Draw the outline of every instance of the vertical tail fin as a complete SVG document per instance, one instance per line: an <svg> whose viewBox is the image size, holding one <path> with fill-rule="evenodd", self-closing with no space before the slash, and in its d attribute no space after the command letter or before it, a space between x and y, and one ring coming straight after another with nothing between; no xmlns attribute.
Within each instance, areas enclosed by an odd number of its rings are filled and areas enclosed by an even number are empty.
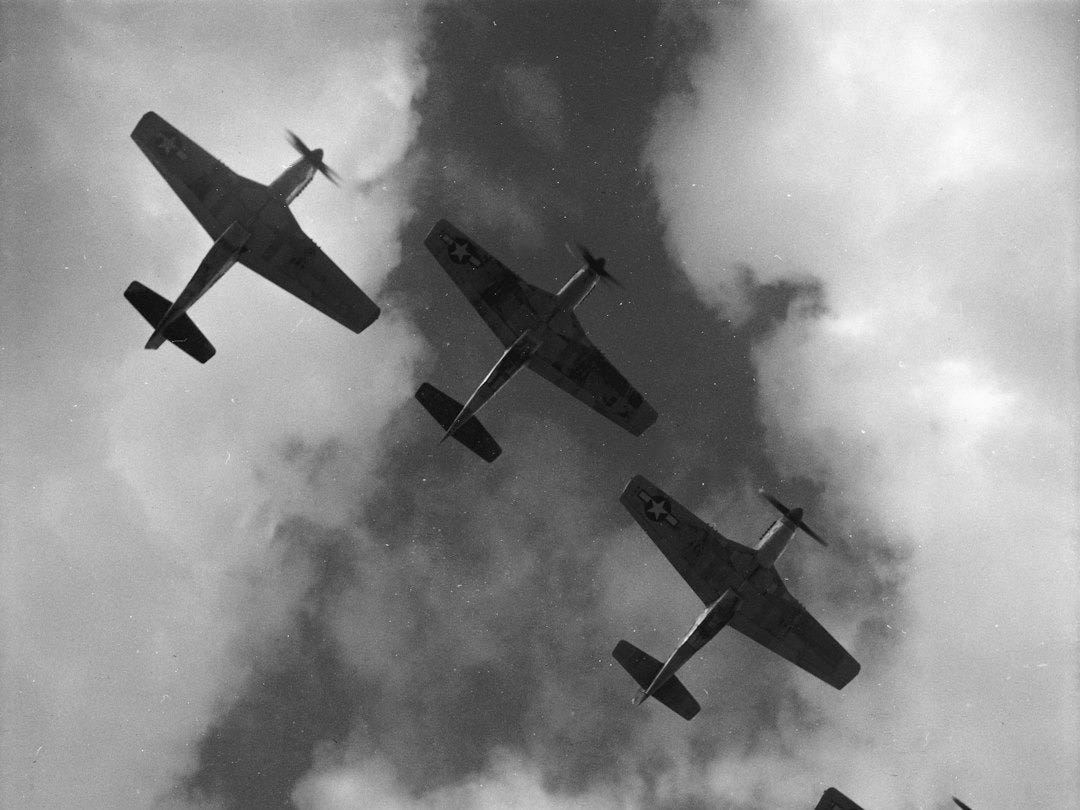
<svg viewBox="0 0 1080 810"><path fill-rule="evenodd" d="M216 350L186 314L177 318L164 329L164 337L200 363L205 363L214 355ZM156 330L171 306L169 301L139 282L133 281L125 291L124 296L135 308ZM147 348L158 348L149 344Z"/></svg>
<svg viewBox="0 0 1080 810"><path fill-rule="evenodd" d="M633 702L640 703L647 697L646 691L663 666L659 661L634 646L625 640L621 640L614 649L613 656L642 688ZM671 676L653 693L653 697L685 719L690 721L700 710L700 706L675 676Z"/></svg>

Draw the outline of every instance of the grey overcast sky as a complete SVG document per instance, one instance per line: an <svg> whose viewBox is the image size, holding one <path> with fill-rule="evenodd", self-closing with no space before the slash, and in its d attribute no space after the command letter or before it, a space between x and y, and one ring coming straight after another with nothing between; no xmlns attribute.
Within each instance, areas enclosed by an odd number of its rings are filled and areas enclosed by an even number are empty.
<svg viewBox="0 0 1080 810"><path fill-rule="evenodd" d="M0 360L3 376L0 805L15 808L657 808L806 809L832 784L870 810L948 807L953 793L976 808L1073 807L1080 792L1077 678L1077 13L1075 4L566 3L4 4L0 7L2 183ZM190 313L219 351L205 367L170 347L143 351L149 328L121 296L132 278L174 298L209 247L209 239L128 137L145 111L153 109L240 174L266 183L295 158L283 135L292 128L348 180L343 190L317 178L292 207L302 226L384 309L372 328L356 336L238 266ZM666 657L702 606L616 501L627 478L640 471L733 538L752 544L774 516L753 494L760 485L803 507L829 549L797 540L778 565L793 593L862 661L862 673L840 693L728 631L687 664L682 677L704 708L691 724L656 705L630 706L635 684L609 657L619 638ZM661 412L656 425L636 440L534 376L518 377L483 413L505 454L491 467L449 442L410 396L423 379L463 399L500 354L498 343L421 245L426 231L446 216L531 283L557 289L576 268L563 242L587 243L626 286L598 288L579 311L592 339Z"/></svg>

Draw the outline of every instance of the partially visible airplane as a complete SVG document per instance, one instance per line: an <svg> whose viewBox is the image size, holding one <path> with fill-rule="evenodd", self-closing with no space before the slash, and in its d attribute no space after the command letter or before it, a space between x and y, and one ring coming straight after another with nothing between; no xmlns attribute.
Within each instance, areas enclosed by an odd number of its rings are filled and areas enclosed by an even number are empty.
<svg viewBox="0 0 1080 810"><path fill-rule="evenodd" d="M834 787L828 787L813 810L862 810L864 809Z"/></svg>
<svg viewBox="0 0 1080 810"><path fill-rule="evenodd" d="M862 810L864 809L834 787L830 787L823 794L814 810ZM957 798L953 797L954 803L963 810L971 810L971 808Z"/></svg>
<svg viewBox="0 0 1080 810"><path fill-rule="evenodd" d="M323 163L323 149L309 149L294 133L288 133L290 142L303 156L267 186L237 175L153 112L147 112L130 135L215 242L176 301L171 302L137 281L131 282L124 296L155 329L145 347L156 350L166 339L203 364L213 356L216 351L185 312L238 261L358 334L380 314L378 306L304 234L288 207L319 171L336 183L338 177Z"/></svg>
<svg viewBox="0 0 1080 810"><path fill-rule="evenodd" d="M416 392L416 397L445 430L443 439L452 436L490 463L502 450L476 418L477 413L522 367L528 367L637 437L655 421L657 414L588 339L573 311L601 279L615 283L605 266L605 260L578 246L585 264L555 295L528 284L446 220L438 221L425 239L425 245L504 345L506 351L463 406L427 382Z"/></svg>
<svg viewBox="0 0 1080 810"><path fill-rule="evenodd" d="M783 515L766 530L754 550L733 541L707 525L639 474L629 481L619 500L707 606L687 635L664 664L622 639L612 654L641 686L633 701L637 705L652 696L689 721L701 708L674 673L727 624L839 690L855 677L861 666L788 592L774 566L798 528L825 546L825 542L802 521L802 508L789 509L772 496L761 493Z"/></svg>

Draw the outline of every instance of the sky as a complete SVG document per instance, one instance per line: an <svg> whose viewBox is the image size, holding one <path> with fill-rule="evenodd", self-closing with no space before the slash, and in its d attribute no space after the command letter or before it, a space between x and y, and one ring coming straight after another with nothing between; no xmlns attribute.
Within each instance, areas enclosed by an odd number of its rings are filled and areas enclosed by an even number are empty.
<svg viewBox="0 0 1080 810"><path fill-rule="evenodd" d="M809 809L832 784L870 810L946 808L955 794L974 807L1073 807L1080 788L1077 616L1077 9L1074 3L566 3L0 4L0 258L0 367L3 377L0 806L36 808L640 808ZM304 230L383 308L378 322L357 336L238 265L190 313L218 351L204 367L170 346L144 351L149 328L121 295L133 278L175 298L211 242L128 136L151 109L240 174L267 183L296 158L283 134L291 128L347 180L341 190L317 177L291 207ZM703 709L690 724L653 702L631 706L635 684L609 655L619 638L663 659L692 624L702 605L617 501L626 480L640 472L730 537L751 545L776 515L754 494L760 486L803 509L829 548L796 539L777 565L792 593L861 661L862 673L840 693L732 632L723 632L679 673ZM554 291L578 268L563 243L586 243L625 286L597 288L577 312L590 337L661 414L642 438L631 437L534 375L519 375L482 413L504 454L490 466L448 441L411 395L424 380L463 400L500 355L499 344L421 244L432 223L446 216L530 283Z"/></svg>

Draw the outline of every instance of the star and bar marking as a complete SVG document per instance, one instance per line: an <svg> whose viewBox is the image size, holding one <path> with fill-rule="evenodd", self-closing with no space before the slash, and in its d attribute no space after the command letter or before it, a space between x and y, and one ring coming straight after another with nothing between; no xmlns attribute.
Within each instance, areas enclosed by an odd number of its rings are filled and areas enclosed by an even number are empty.
<svg viewBox="0 0 1080 810"><path fill-rule="evenodd" d="M479 267L481 262L474 252L471 244L465 239L456 238L444 233L439 236L447 246L448 255L455 263L462 264L468 264L474 267Z"/></svg>
<svg viewBox="0 0 1080 810"><path fill-rule="evenodd" d="M188 155L183 149L182 144L173 136L160 131L157 135L157 147L160 152L167 156L171 156L174 152L179 159L187 161Z"/></svg>
<svg viewBox="0 0 1080 810"><path fill-rule="evenodd" d="M645 515L653 522L663 522L673 528L678 526L678 520L671 514L671 504L667 499L660 496L654 496L642 489L637 493L644 506Z"/></svg>

